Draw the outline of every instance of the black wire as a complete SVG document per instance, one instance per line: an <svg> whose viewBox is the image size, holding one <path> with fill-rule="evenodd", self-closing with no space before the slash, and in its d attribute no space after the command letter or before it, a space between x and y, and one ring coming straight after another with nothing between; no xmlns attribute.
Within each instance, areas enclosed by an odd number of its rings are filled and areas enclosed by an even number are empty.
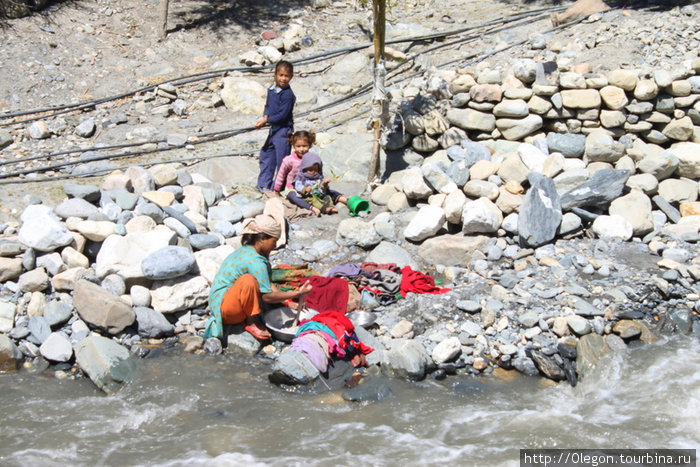
<svg viewBox="0 0 700 467"><path fill-rule="evenodd" d="M128 97L139 93L151 91L164 84L181 85L222 76L228 73L240 71L254 73L275 67L275 64L250 67L234 67L187 75L166 80L131 91L115 95L73 104L66 104L46 108L15 112L0 115L0 120L39 113L51 112L53 113L19 121L5 122L0 122L0 127L21 123L26 123L43 118L51 117L79 110L87 109L103 103ZM555 7L543 9L533 10L527 12L509 16L477 25L445 32L392 40L385 43L392 44L407 42L415 42L443 38L495 24L516 21L521 18L538 14L542 12L563 10L567 7ZM290 61L295 64L313 63L319 59L349 53L369 47L373 43L367 43L362 45L350 46Z"/></svg>
<svg viewBox="0 0 700 467"><path fill-rule="evenodd" d="M187 144L196 145L216 141L247 132L256 129L251 127L237 129L201 135L197 137L212 135L211 137L176 146L94 157L82 162L88 162L149 154L157 152L162 152L184 148ZM316 108L297 115L301 117L330 108L365 94L371 90L372 85L368 84L341 98ZM77 164L79 162L64 162L49 166L24 170L0 175L0 179L53 170L59 168ZM475 39L481 36L469 36L465 38L429 48L415 54L389 71L393 72L412 61L419 56L438 49ZM54 156L87 151L91 149L77 149L72 151L66 151L45 156L37 156L16 161L0 163L2 165L21 162ZM526 43L528 39L507 45L507 47L478 56L480 60L494 55L502 51ZM101 150L137 146L155 142L154 141L112 146L92 149ZM25 179L12 181L0 180L0 184L18 183L30 181L49 181L57 178L34 179L30 180ZM579 23L586 18L581 19L558 26L544 32L547 33ZM398 80L393 85L424 73L420 71ZM200 156L183 160L204 160L210 157L224 157L222 154L218 156ZM465 59L465 56L458 59L442 63L437 66L444 66ZM364 111L359 114L349 117L344 121L350 121L369 111ZM506 26L484 32L490 34L503 30ZM542 18L536 17L523 24L527 24L537 21ZM543 11L554 11L564 9L561 7L549 9ZM76 177L75 175L65 175L58 178L65 178ZM491 21L490 24L499 24L505 21ZM343 121L327 127L331 128L340 125ZM307 59L315 58L326 54L318 54ZM95 173L105 173L107 169L94 172ZM477 54L472 54L469 58L477 57ZM463 28L462 32L473 28ZM249 150L242 154L251 154ZM142 165L151 165L154 163L145 163ZM365 48L357 46L349 48ZM528 14L523 17L532 16L532 14ZM164 140L157 140L157 142L164 142ZM84 178L90 174L82 175ZM230 153L234 155L238 153Z"/></svg>

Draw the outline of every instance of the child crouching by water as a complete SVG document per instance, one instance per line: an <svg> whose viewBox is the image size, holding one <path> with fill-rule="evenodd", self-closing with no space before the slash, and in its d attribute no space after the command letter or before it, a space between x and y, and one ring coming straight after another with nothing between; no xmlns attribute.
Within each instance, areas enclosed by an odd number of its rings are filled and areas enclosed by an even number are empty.
<svg viewBox="0 0 700 467"><path fill-rule="evenodd" d="M290 191L286 196L290 201L301 208L310 209L317 217L321 214L331 214L339 212L334 206L338 202L343 204L347 204L347 197L329 187L330 179L323 177L323 164L319 156L314 153L307 152L302 158L299 170L295 176L294 181L294 191Z"/></svg>

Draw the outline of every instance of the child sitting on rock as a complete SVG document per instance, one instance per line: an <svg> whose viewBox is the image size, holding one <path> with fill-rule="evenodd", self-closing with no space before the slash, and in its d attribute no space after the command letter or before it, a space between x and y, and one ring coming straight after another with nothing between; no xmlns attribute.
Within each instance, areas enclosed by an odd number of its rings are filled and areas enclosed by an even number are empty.
<svg viewBox="0 0 700 467"><path fill-rule="evenodd" d="M310 131L301 130L293 133L289 138L289 142L292 148L292 152L283 159L280 167L272 190L277 194L283 193L288 189L293 189L295 176L298 173L301 162L303 156L308 153L315 142L315 133Z"/></svg>
<svg viewBox="0 0 700 467"><path fill-rule="evenodd" d="M330 179L323 177L323 164L319 156L310 152L305 154L302 158L299 170L294 179L294 191L289 191L287 197L291 202L300 207L311 210L317 217L322 213L327 214L332 214L338 212L334 205L339 202L347 205L347 197L329 187Z"/></svg>

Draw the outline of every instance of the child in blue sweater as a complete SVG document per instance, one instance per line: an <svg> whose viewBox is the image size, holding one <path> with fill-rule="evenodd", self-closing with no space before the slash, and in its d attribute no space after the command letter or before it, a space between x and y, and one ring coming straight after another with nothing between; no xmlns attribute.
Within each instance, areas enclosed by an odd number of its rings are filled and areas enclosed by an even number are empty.
<svg viewBox="0 0 700 467"><path fill-rule="evenodd" d="M261 191L269 191L273 186L275 172L279 169L283 159L291 150L288 138L289 134L293 132L293 109L296 98L289 85L293 75L293 64L286 61L281 61L276 65L274 78L275 83L268 88L267 97L263 117L255 123L255 128L261 128L266 124L270 124L269 133L260 153L260 171L256 187Z"/></svg>

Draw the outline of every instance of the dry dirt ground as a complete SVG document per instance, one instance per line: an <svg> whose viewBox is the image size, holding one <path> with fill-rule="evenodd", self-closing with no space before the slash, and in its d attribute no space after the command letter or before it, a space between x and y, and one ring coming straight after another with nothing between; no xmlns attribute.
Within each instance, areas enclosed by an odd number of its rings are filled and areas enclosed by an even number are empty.
<svg viewBox="0 0 700 467"><path fill-rule="evenodd" d="M345 47L370 43L371 11L357 0L285 0L274 2L258 0L208 1L171 0L167 39L158 41L158 0L83 0L55 4L34 16L4 22L0 28L0 126L22 136L28 124L2 118L2 114L39 109L121 94L168 79L215 70L240 66L239 54L256 48L263 31L270 30L280 33L291 24L302 25L312 44L283 56L290 61ZM545 1L409 0L391 3L388 15L388 28L406 35L448 31L477 25L509 15L536 9L571 4ZM120 131L100 132L88 140L54 137L48 140L32 141L25 137L0 152L0 162L75 148L123 143L126 134L138 125L155 125L163 135L186 125L190 133L207 133L252 125L258 116L236 114L222 106L191 111L185 118L139 116L120 126ZM608 69L641 62L643 43L636 37L611 40L587 51L585 44L600 25L593 23L579 25L558 32L547 40L564 44L579 40L584 44L577 59L590 62L593 68ZM551 28L549 20L544 20L502 30L453 47L441 48L416 60L410 71L423 70L451 59L496 48L504 44L534 37ZM47 198L60 197L62 182L3 185L0 179L0 221L16 216L26 202L26 194ZM214 154L235 150L255 151L264 137L263 130L214 143L199 150L203 153ZM305 81L311 90L321 92L324 74L333 62L322 61L297 68L296 83ZM134 105L130 97L100 105L92 112L71 112L63 118L73 124L92 114L99 125L106 115ZM192 84L187 91L192 99L216 92L222 83L219 77ZM309 115L310 126L316 127L342 120L346 114L334 111ZM495 61L521 56L528 47L524 46L494 56ZM626 15L639 15L643 23L652 21L654 13L627 10ZM270 81L269 70L253 76L263 84ZM353 109L368 105L368 96L349 105ZM415 44L404 48L408 54L426 44ZM298 104L295 112L306 110Z"/></svg>

